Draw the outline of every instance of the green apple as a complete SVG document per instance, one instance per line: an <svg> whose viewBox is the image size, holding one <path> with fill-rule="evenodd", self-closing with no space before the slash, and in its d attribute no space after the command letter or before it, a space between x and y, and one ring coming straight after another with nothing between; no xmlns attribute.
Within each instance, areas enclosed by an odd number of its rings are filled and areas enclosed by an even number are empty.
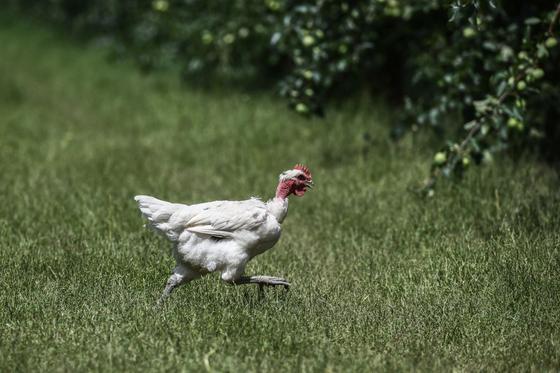
<svg viewBox="0 0 560 373"><path fill-rule="evenodd" d="M434 159L434 163L437 165L441 165L445 163L447 159L447 156L445 152L439 152L435 154Z"/></svg>

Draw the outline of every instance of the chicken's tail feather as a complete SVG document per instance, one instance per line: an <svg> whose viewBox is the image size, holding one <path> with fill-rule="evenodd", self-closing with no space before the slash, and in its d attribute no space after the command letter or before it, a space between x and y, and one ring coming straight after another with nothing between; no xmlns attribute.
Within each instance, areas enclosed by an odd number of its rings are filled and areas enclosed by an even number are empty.
<svg viewBox="0 0 560 373"><path fill-rule="evenodd" d="M183 205L167 202L150 196L142 195L138 195L133 198L138 202L139 208L143 216L147 221L147 226L164 235L172 241L177 240L179 232L175 231L169 221L170 217Z"/></svg>

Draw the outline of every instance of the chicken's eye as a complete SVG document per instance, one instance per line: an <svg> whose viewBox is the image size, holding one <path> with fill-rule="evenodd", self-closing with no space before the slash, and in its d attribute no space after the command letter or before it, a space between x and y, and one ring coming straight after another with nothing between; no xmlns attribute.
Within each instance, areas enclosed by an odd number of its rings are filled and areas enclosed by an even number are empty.
<svg viewBox="0 0 560 373"><path fill-rule="evenodd" d="M300 180L304 180L307 178L303 175L299 175L297 178Z"/></svg>

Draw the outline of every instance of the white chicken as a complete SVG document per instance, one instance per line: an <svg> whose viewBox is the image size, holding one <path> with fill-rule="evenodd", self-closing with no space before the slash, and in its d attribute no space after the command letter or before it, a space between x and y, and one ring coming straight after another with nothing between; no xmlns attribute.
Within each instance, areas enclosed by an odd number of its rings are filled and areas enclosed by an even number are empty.
<svg viewBox="0 0 560 373"><path fill-rule="evenodd" d="M162 303L176 287L209 273L220 272L223 281L235 285L252 283L271 286L280 285L288 287L290 282L282 278L267 276L243 276L246 264L254 257L273 247L280 238L281 224L287 215L289 195L303 196L307 190L313 186L312 175L307 167L299 164L292 169L281 173L275 197L266 203L257 198L241 201L218 201L189 205L166 202L150 196L139 195L134 197L142 214L148 221L147 225L168 238L173 244L173 255L177 264L168 280L158 304Z"/></svg>

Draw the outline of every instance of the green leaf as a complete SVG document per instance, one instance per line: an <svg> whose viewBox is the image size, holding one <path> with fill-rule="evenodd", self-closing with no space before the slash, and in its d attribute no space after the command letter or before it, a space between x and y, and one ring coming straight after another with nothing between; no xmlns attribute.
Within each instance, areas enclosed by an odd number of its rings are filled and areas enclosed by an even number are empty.
<svg viewBox="0 0 560 373"><path fill-rule="evenodd" d="M531 17L526 19L525 19L524 23L527 25L536 25L542 22L541 21L539 18L535 17Z"/></svg>

